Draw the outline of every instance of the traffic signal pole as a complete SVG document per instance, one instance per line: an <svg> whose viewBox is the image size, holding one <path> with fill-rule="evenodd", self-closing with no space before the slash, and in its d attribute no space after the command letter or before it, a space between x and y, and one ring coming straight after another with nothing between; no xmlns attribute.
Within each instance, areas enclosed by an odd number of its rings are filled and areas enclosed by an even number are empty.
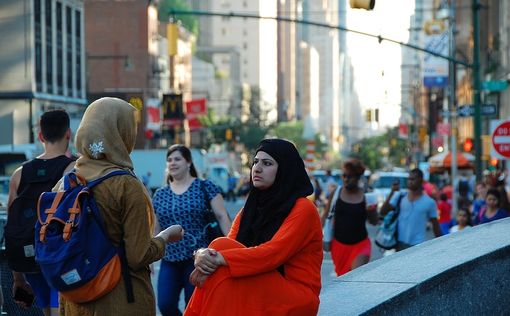
<svg viewBox="0 0 510 316"><path fill-rule="evenodd" d="M473 68L471 63L440 54L432 50L415 45L395 40L378 35L372 34L351 29L338 25L333 25L325 23L315 22L306 20L274 16L262 16L254 14L231 12L214 12L195 10L170 10L169 12L170 16L187 15L208 16L212 16L232 18L238 18L272 20L279 22L301 23L301 24L338 30L357 34L370 37L377 39L379 43L385 41L427 53L432 55L464 66L468 68Z"/></svg>
<svg viewBox="0 0 510 316"><path fill-rule="evenodd" d="M481 180L482 171L481 156L482 151L481 134L481 113L480 109L481 105L481 90L480 67L480 52L479 43L480 39L479 28L479 11L480 7L479 0L472 0L473 42L473 60L472 64L473 78L473 94L474 116L474 136L473 134L475 151L475 173L477 181Z"/></svg>
<svg viewBox="0 0 510 316"><path fill-rule="evenodd" d="M181 15L214 16L225 17L250 18L272 20L284 22L297 23L349 32L374 38L380 42L386 41L426 53L447 60L455 65L453 66L462 65L468 68L472 69L473 91L474 115L474 134L475 160L475 172L477 181L481 180L481 155L482 151L481 136L481 97L480 60L479 42L480 38L479 31L479 11L481 6L478 0L472 0L473 41L473 59L472 63L456 59L452 52L447 56L439 54L434 51L419 46L390 39L381 36L349 29L342 26L291 18L262 16L255 14L238 13L230 12L225 13L194 10L170 10L169 15Z"/></svg>
<svg viewBox="0 0 510 316"><path fill-rule="evenodd" d="M449 62L449 80L450 84L449 91L449 101L450 105L449 110L451 125L450 131L451 139L450 151L451 155L451 174L452 196L452 208L456 213L458 209L458 201L457 197L458 193L458 181L457 146L457 123L456 90L456 66L453 62ZM456 42L455 38L456 30L456 0L450 0L449 5L449 19L448 23L449 29L449 53L454 59L456 55Z"/></svg>

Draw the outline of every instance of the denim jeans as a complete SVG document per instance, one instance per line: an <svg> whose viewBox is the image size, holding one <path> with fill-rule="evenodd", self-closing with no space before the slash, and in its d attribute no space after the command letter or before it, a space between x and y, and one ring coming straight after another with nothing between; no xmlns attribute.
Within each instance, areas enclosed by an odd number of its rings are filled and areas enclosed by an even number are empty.
<svg viewBox="0 0 510 316"><path fill-rule="evenodd" d="M163 316L173 316L182 315L182 313L178 307L179 299L181 291L184 289L185 300L186 305L190 299L194 289L194 286L189 281L189 277L194 268L193 258L185 261L173 262L161 260L160 268L157 287L158 308Z"/></svg>

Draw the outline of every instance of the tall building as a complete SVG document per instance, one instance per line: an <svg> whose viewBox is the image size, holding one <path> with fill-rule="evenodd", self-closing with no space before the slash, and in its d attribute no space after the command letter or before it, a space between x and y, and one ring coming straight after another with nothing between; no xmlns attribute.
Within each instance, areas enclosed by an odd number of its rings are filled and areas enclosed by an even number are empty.
<svg viewBox="0 0 510 316"><path fill-rule="evenodd" d="M0 144L36 143L38 118L46 110L54 108L65 108L71 116L71 126L74 131L80 120L87 102L86 98L84 30L84 16L83 1L73 0L1 0L0 5L0 32L4 44L0 52L0 121Z"/></svg>
<svg viewBox="0 0 510 316"><path fill-rule="evenodd" d="M277 98L277 122L283 122L296 119L296 92L297 71L296 58L299 53L297 45L299 38L297 38L297 23L279 21L277 25L278 34L277 41L277 59L278 75L277 79L278 83ZM290 19L297 19L297 0L282 0L277 2L278 9L277 11L278 17Z"/></svg>
<svg viewBox="0 0 510 316"><path fill-rule="evenodd" d="M242 101L244 93L243 85L247 84L251 87L250 115L254 115L258 111L271 122L276 121L277 107L277 23L273 20L250 18L200 16L200 35L198 39L198 46L208 50L217 75L232 80L233 96L242 95L232 99L230 114L241 117L247 114ZM193 2L193 8L204 11L224 13L246 13L263 16L276 17L277 6L275 1L266 1L260 0L244 1L227 0L217 1L208 0ZM231 60L238 58L237 62Z"/></svg>
<svg viewBox="0 0 510 316"><path fill-rule="evenodd" d="M340 124L341 120L339 91L340 91L339 39L337 30L322 27L310 26L303 26L303 40L316 49L319 55L320 64L319 69L319 102L320 106L319 113L319 132L325 136L333 150L338 152L340 148ZM338 0L313 1L309 0L303 0L303 19L305 20L333 25L338 25Z"/></svg>
<svg viewBox="0 0 510 316"><path fill-rule="evenodd" d="M300 42L300 47L301 50L299 54L301 59L300 78L300 85L298 88L300 92L300 112L303 119L310 117L313 124L314 129L318 128L320 103L319 98L319 70L320 58L316 49L304 42Z"/></svg>

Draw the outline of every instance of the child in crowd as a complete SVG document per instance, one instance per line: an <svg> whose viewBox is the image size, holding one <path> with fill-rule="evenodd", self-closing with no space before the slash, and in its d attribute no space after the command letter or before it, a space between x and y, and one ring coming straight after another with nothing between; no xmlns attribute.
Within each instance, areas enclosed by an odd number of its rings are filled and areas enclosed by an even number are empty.
<svg viewBox="0 0 510 316"><path fill-rule="evenodd" d="M452 206L448 200L448 197L446 193L442 192L440 195L440 198L438 202L437 201L437 206L439 210L439 222L441 230L443 235L448 234L451 226L451 214Z"/></svg>
<svg viewBox="0 0 510 316"><path fill-rule="evenodd" d="M457 225L452 226L449 231L451 233L457 232L462 230L468 227L472 226L471 219L471 215L468 209L462 208L457 211L456 217Z"/></svg>

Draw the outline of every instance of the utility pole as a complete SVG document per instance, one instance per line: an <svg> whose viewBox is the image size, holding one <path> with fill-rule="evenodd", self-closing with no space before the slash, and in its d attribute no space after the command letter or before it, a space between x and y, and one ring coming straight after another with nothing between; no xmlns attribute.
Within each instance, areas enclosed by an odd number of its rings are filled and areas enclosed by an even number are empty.
<svg viewBox="0 0 510 316"><path fill-rule="evenodd" d="M456 213L458 209L458 202L457 198L458 188L458 184L457 177L458 179L457 152L457 129L456 96L456 64L451 61L449 63L449 79L450 83L449 96L449 101L450 105L449 110L451 122L451 144L450 148L451 158L451 172L452 196L452 208ZM449 11L449 42L450 46L449 48L450 54L454 59L456 56L456 43L455 38L456 28L455 30L456 22L456 12L455 8L456 2L455 0L450 0Z"/></svg>
<svg viewBox="0 0 510 316"><path fill-rule="evenodd" d="M481 134L481 113L480 109L481 105L481 96L480 92L481 88L480 69L480 54L479 43L480 39L479 28L479 11L480 7L479 0L472 0L472 9L473 31L473 60L472 64L473 76L473 94L474 116L474 136L475 158L475 170L476 180L480 182L482 173L481 155L482 151Z"/></svg>

